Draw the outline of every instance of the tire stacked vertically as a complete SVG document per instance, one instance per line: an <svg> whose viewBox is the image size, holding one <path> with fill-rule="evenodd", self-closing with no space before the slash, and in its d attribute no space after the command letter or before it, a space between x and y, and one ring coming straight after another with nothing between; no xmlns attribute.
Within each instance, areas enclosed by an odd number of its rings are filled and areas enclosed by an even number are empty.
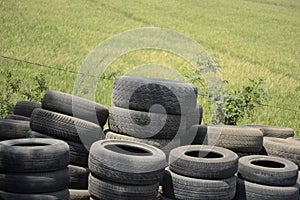
<svg viewBox="0 0 300 200"><path fill-rule="evenodd" d="M299 196L299 192L296 183L298 175L298 168L296 164L288 160L282 158L269 156L259 155L254 155L250 156L247 156L240 158L239 163L238 175L239 177L237 183L237 190L235 200L255 200L259 199L270 200L298 200Z"/></svg>
<svg viewBox="0 0 300 200"><path fill-rule="evenodd" d="M167 153L172 149L183 144L182 138L188 139L184 136L191 125L196 124L200 124L202 119L202 107L197 104L197 88L191 84L181 82L157 79L127 76L123 76L115 79L112 99L113 105L110 110L109 121L109 126L110 130L105 138L110 139L116 139L129 140L147 143L162 149Z"/></svg>
<svg viewBox="0 0 300 200"><path fill-rule="evenodd" d="M234 198L236 190L236 179L235 174L238 168L238 156L233 152L224 148L205 145L193 145L189 146L184 146L174 149L170 152L169 165L165 172L162 188L163 192L162 199L191 200L197 199L198 200L229 200Z"/></svg>
<svg viewBox="0 0 300 200"><path fill-rule="evenodd" d="M246 155L259 154L262 149L263 145L263 133L259 129L247 127L238 126L222 125L195 125L190 128L189 134L189 138L190 137L194 138L193 143L194 144L214 145L232 150L236 153L241 157Z"/></svg>
<svg viewBox="0 0 300 200"><path fill-rule="evenodd" d="M42 103L42 108L36 109L33 112L31 116L30 126L32 130L29 135L32 137L48 137L60 139L66 142L70 148L70 163L69 167L70 177L70 181L69 188L75 190L69 190L72 192L71 197L77 197L87 193L83 191L75 191L78 190L87 190L88 186L88 174L89 176L88 161L89 149L93 142L104 139L102 128L106 123L108 115L108 109L101 105L91 101L76 96L55 91L48 91L44 96Z"/></svg>
<svg viewBox="0 0 300 200"><path fill-rule="evenodd" d="M91 172L89 176L89 191L93 199L120 200L127 200L131 199L140 200L152 200L157 198L159 182L164 174L164 170L167 164L165 154L159 149L152 146L140 143L120 140L103 140L94 143L90 149L89 160L89 168Z"/></svg>
<svg viewBox="0 0 300 200"><path fill-rule="evenodd" d="M42 199L53 200L69 200L69 192L67 187L69 182L69 175L67 167L69 163L69 148L67 144L61 140L33 138L35 139L14 139L0 142L0 150L1 154L0 159L0 200L38 200Z"/></svg>

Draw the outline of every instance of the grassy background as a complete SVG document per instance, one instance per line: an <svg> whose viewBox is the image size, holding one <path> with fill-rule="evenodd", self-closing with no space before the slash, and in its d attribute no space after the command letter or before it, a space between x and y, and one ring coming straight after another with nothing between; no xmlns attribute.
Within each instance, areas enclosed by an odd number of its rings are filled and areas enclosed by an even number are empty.
<svg viewBox="0 0 300 200"><path fill-rule="evenodd" d="M253 119L246 119L239 123L256 123L291 127L300 135L300 91L296 89L300 86L300 0L190 0L186 1L178 0L159 1L155 0L134 1L129 0L20 0L0 0L0 55L38 63L70 71L77 72L86 56L99 44L106 39L118 33L134 28L154 26L172 29L194 39L201 44L218 65L222 66L222 78L228 80L227 90L241 87L247 83L248 78L261 77L265 79L265 85L267 92L273 96L268 107L262 107L258 109ZM3 72L10 69L15 76L21 78L24 89L31 89L33 77L40 73L44 73L50 89L72 93L76 74L64 71L42 67L0 58L0 82L6 81ZM187 62L173 54L151 50L133 52L121 57L112 64L108 70L113 71L120 70L122 74L136 66L146 63L157 63L172 67L182 73L193 72ZM112 81L103 81L98 87L96 98L98 102L109 106L111 102ZM14 101L21 100L18 96ZM206 117L205 122L210 123Z"/></svg>

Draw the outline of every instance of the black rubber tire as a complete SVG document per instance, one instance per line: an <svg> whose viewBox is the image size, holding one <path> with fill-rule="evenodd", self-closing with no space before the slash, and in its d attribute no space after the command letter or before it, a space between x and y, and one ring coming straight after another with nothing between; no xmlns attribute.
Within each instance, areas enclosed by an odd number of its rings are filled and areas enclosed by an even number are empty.
<svg viewBox="0 0 300 200"><path fill-rule="evenodd" d="M250 182L237 178L237 184L236 195L234 199L235 200L287 200L298 200L299 193L298 188L294 187L296 186L284 187L281 186L279 187L262 185Z"/></svg>
<svg viewBox="0 0 300 200"><path fill-rule="evenodd" d="M258 152L262 149L263 139L263 135L261 131L257 129L253 128L245 127L234 126L224 125L208 125L210 126L202 125L195 125L190 128L189 135L194 135L195 137L193 144L204 144L213 145L226 148L236 152Z"/></svg>
<svg viewBox="0 0 300 200"><path fill-rule="evenodd" d="M69 190L70 194L70 200L90 200L90 195L88 190L75 190L71 189Z"/></svg>
<svg viewBox="0 0 300 200"><path fill-rule="evenodd" d="M290 128L274 126L258 125L246 125L246 126L259 129L261 131L265 137L269 137L284 138L293 137L294 135L294 130Z"/></svg>
<svg viewBox="0 0 300 200"><path fill-rule="evenodd" d="M224 148L205 145L193 145L191 146L182 146L174 149L170 152L169 161L170 165L169 166L170 170L180 175L189 177L193 178L210 179L224 179L232 177L237 172L238 168L238 156L233 152L229 150Z"/></svg>
<svg viewBox="0 0 300 200"><path fill-rule="evenodd" d="M190 200L188 199L207 200L229 200L234 198L236 189L236 177L234 176L227 179L212 180L200 179L192 178L179 175L173 172L167 168L164 175L163 184L163 194L167 197L171 199L183 199Z"/></svg>
<svg viewBox="0 0 300 200"><path fill-rule="evenodd" d="M173 139L177 134L181 135L185 133L186 129L186 119L184 116L176 115L169 115L158 113L152 113L140 111L126 109L113 106L110 110L109 123L109 129L115 132L129 135L137 138L141 138L146 139L144 138L161 139Z"/></svg>
<svg viewBox="0 0 300 200"><path fill-rule="evenodd" d="M298 166L292 162L288 160L282 158L269 156L257 155L247 156L239 159L239 167L238 174L239 172L239 177L245 180L255 183L272 186L288 186L295 185L297 180L298 174Z"/></svg>
<svg viewBox="0 0 300 200"><path fill-rule="evenodd" d="M61 169L66 168L69 163L69 148L68 144L60 140L40 138L30 138L26 139L17 139L4 141L0 142L0 150L1 154L0 159L0 171L3 172L42 172L53 171Z"/></svg>
<svg viewBox="0 0 300 200"><path fill-rule="evenodd" d="M89 149L92 143L101 139L104 139L104 135L101 127L93 123L80 119L46 110L42 109L35 109L33 112L31 117L30 128L35 131L61 139L80 143L83 142L86 148ZM80 140L84 139L84 141Z"/></svg>
<svg viewBox="0 0 300 200"><path fill-rule="evenodd" d="M197 97L198 93L197 89L194 85L187 83L158 79L145 78L141 77L126 76L122 76L115 79L113 91L113 104L119 107L148 112L153 105L158 104L162 106L168 114L174 114L178 115L191 113L195 109L197 102Z"/></svg>
<svg viewBox="0 0 300 200"><path fill-rule="evenodd" d="M45 193L49 193L59 191L64 189L68 186L69 180L69 173L68 168L50 172L18 173L0 173L0 190L7 192L15 193L32 194Z"/></svg>
<svg viewBox="0 0 300 200"><path fill-rule="evenodd" d="M142 143L154 146L155 147L160 148L160 149L167 145L171 142L171 140L161 139L142 139L129 136L116 133L108 130L109 131L105 131L106 139L113 139L127 141L139 142Z"/></svg>
<svg viewBox="0 0 300 200"><path fill-rule="evenodd" d="M0 141L14 139L23 138L27 138L28 136L28 130L30 129L28 121L15 120L7 119L0 119Z"/></svg>
<svg viewBox="0 0 300 200"><path fill-rule="evenodd" d="M159 149L152 146L140 143L128 141L114 140L103 140L94 143L91 148L89 156L89 169L99 178L125 184L134 184L138 185L143 184L153 184L158 182L162 178L164 173L164 169L167 165L165 153Z"/></svg>
<svg viewBox="0 0 300 200"><path fill-rule="evenodd" d="M72 189L76 189L81 190L88 189L88 176L90 172L91 171L87 168L71 165L68 166L69 170L70 181L68 187L68 188Z"/></svg>
<svg viewBox="0 0 300 200"><path fill-rule="evenodd" d="M145 185L133 185L123 184L107 181L102 180L97 178L91 174L89 176L89 191L92 197L95 197L95 199L116 200L116 199L121 200L153 200L157 198L158 190L158 182L157 184Z"/></svg>
<svg viewBox="0 0 300 200"><path fill-rule="evenodd" d="M6 116L6 119L17 120L26 121L30 121L30 117L26 117L21 115L14 114L10 114Z"/></svg>
<svg viewBox="0 0 300 200"><path fill-rule="evenodd" d="M95 102L76 96L56 91L47 91L44 96L42 102L42 108L48 110L49 110L78 118L95 123L102 127L105 125L108 117L108 109L104 106Z"/></svg>
<svg viewBox="0 0 300 200"><path fill-rule="evenodd" d="M22 101L18 101L20 102L17 102L14 108L14 114L24 116L30 118L32 113L35 108L41 108L41 104L37 102Z"/></svg>
<svg viewBox="0 0 300 200"><path fill-rule="evenodd" d="M187 129L189 129L194 125L200 125L202 123L203 113L203 109L201 105L197 104L196 108L193 112L186 115L187 120L186 124L187 122Z"/></svg>
<svg viewBox="0 0 300 200"><path fill-rule="evenodd" d="M0 199L3 200L69 200L69 190L67 189L66 189L59 191L50 193L34 194L25 194L11 193L5 192L0 190Z"/></svg>
<svg viewBox="0 0 300 200"><path fill-rule="evenodd" d="M275 156L284 158L289 160L295 163L298 167L300 170L300 150L299 141L283 139L281 138L268 137L264 137L264 143L263 143L265 151L266 151L267 155L271 156Z"/></svg>
<svg viewBox="0 0 300 200"><path fill-rule="evenodd" d="M45 138L58 139L52 136L41 133L31 130L29 130L28 133L28 137L31 138Z"/></svg>
<svg viewBox="0 0 300 200"><path fill-rule="evenodd" d="M262 154L259 152L259 153L245 152L235 152L239 157L240 158L247 156L256 155L264 155Z"/></svg>

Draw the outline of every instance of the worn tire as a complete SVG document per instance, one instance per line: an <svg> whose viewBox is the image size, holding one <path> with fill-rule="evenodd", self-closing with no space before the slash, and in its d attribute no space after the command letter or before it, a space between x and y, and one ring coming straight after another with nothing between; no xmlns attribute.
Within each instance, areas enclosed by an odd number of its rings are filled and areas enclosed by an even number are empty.
<svg viewBox="0 0 300 200"><path fill-rule="evenodd" d="M97 178L91 174L89 176L89 191L92 197L94 197L97 199L114 200L118 199L119 200L133 200L131 199L140 200L153 200L157 198L158 188L158 182L157 184L145 185L135 185L123 184L102 180Z"/></svg>
<svg viewBox="0 0 300 200"><path fill-rule="evenodd" d="M169 165L170 170L180 175L189 177L193 178L210 179L223 179L232 177L237 172L238 168L238 156L233 152L229 150L220 147L216 147L204 145L194 145L190 146L182 146L174 149L170 152Z"/></svg>
<svg viewBox="0 0 300 200"><path fill-rule="evenodd" d="M27 138L28 136L28 130L30 129L28 121L15 120L7 119L0 119L0 141L14 139L23 138Z"/></svg>
<svg viewBox="0 0 300 200"><path fill-rule="evenodd" d="M239 171L238 169L239 177L248 181L264 185L275 186L288 186L295 185L297 180L298 174L298 166L292 162L282 158L277 157L257 155L247 156L239 159Z"/></svg>
<svg viewBox="0 0 300 200"><path fill-rule="evenodd" d="M237 184L236 195L234 199L235 200L287 200L298 200L299 193L297 188L295 186L285 187L279 187L262 185L246 181L238 178L237 180Z"/></svg>
<svg viewBox="0 0 300 200"><path fill-rule="evenodd" d="M46 110L42 109L35 109L32 114L31 118L30 127L32 130L52 136L60 139L72 141L80 143L83 142L88 150L92 143L101 139L104 139L104 135L101 127L93 123L80 119ZM81 141L82 138L86 141Z"/></svg>
<svg viewBox="0 0 300 200"><path fill-rule="evenodd" d="M73 189L83 190L88 188L88 176L90 172L91 171L87 168L71 165L68 166L69 170L70 181L68 187L68 188Z"/></svg>
<svg viewBox="0 0 300 200"><path fill-rule="evenodd" d="M173 139L177 134L181 135L185 133L186 129L186 117L178 115L170 115L158 113L152 113L140 111L126 109L113 106L110 110L109 125L109 129L115 132L124 134L132 136L138 138L166 139Z"/></svg>
<svg viewBox="0 0 300 200"><path fill-rule="evenodd" d="M164 175L163 184L163 194L167 197L171 199L186 200L198 199L199 200L229 200L234 198L236 189L236 177L234 176L227 179L212 180L200 179L192 178L179 175L173 172L167 168Z"/></svg>
<svg viewBox="0 0 300 200"><path fill-rule="evenodd" d="M259 129L263 134L265 137L269 137L284 138L293 137L294 135L294 130L290 128L274 126L258 125L246 125L246 126Z"/></svg>
<svg viewBox="0 0 300 200"><path fill-rule="evenodd" d="M119 107L148 112L153 105L158 104L162 106L168 114L174 114L178 115L191 113L195 109L197 102L197 97L198 93L197 89L194 85L187 83L159 79L155 79L139 77L126 76L122 76L115 79L113 91L113 104Z"/></svg>
<svg viewBox="0 0 300 200"><path fill-rule="evenodd" d="M253 128L233 126L221 125L211 125L207 126L203 125L195 125L190 128L189 134L195 136L193 144L204 144L213 145L226 148L236 152L259 152L262 148L263 140L263 136L262 132L257 129Z"/></svg>
<svg viewBox="0 0 300 200"><path fill-rule="evenodd" d="M197 105L194 111L191 113L185 115L187 119L186 125L187 123L187 129L189 129L194 125L200 125L202 123L203 113L203 109L201 105L197 104Z"/></svg>
<svg viewBox="0 0 300 200"><path fill-rule="evenodd" d="M0 190L7 192L16 193L30 194L47 193L54 192L62 190L66 188L69 182L69 173L68 168L49 172L44 172L22 173L0 173Z"/></svg>
<svg viewBox="0 0 300 200"><path fill-rule="evenodd" d="M69 190L70 194L70 200L90 200L90 195L88 190L75 190L71 189Z"/></svg>
<svg viewBox="0 0 300 200"><path fill-rule="evenodd" d="M0 171L5 172L43 172L52 171L61 169L66 168L69 163L69 146L64 142L60 140L39 138L32 138L28 139L17 139L4 141L0 142L0 150L1 154L0 159Z"/></svg>
<svg viewBox="0 0 300 200"><path fill-rule="evenodd" d="M95 123L102 127L104 126L107 120L108 116L108 109L104 106L95 102L76 96L60 92L54 91L47 91L44 96L42 102L42 108L45 109L60 113L78 118Z"/></svg>
<svg viewBox="0 0 300 200"><path fill-rule="evenodd" d="M10 114L6 116L6 119L17 120L26 121L30 121L30 117L26 117L21 115L14 114Z"/></svg>
<svg viewBox="0 0 300 200"><path fill-rule="evenodd" d="M56 138L49 135L48 135L41 133L31 130L29 130L28 133L28 137L31 138L47 138L56 139Z"/></svg>
<svg viewBox="0 0 300 200"><path fill-rule="evenodd" d="M96 142L92 145L89 156L89 170L97 176L103 179L125 184L134 184L138 185L143 184L153 184L158 182L162 177L164 173L164 168L167 166L165 154L159 149L152 146L140 143L127 141L115 140L101 140L103 141Z"/></svg>
<svg viewBox="0 0 300 200"><path fill-rule="evenodd" d="M268 156L275 156L284 158L289 160L295 163L299 168L300 170L300 150L299 141L283 139L281 138L268 137L264 137L264 148Z"/></svg>
<svg viewBox="0 0 300 200"><path fill-rule="evenodd" d="M59 191L50 193L34 194L25 194L11 193L5 192L0 190L0 199L3 200L69 200L69 190L67 189L66 189Z"/></svg>
<svg viewBox="0 0 300 200"><path fill-rule="evenodd" d="M20 102L17 102L14 108L14 114L24 116L30 118L32 113L35 108L41 108L41 104L37 102L22 101L18 101Z"/></svg>

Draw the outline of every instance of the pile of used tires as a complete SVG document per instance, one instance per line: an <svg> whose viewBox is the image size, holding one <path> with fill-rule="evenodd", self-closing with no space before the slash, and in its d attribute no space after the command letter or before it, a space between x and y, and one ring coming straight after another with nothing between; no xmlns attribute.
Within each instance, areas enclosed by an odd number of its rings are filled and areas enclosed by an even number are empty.
<svg viewBox="0 0 300 200"><path fill-rule="evenodd" d="M167 200L172 199L218 199L251 200L262 199L266 200L299 199L300 180L298 169L300 165L300 140L293 138L294 133L293 129L258 125L231 126L223 125L201 125L203 109L197 102L197 88L191 84L159 79L124 76L115 80L112 98L113 104L109 110L100 104L76 96L55 91L47 91L41 104L23 101L17 102L13 114L7 116L7 119L0 119L0 179L0 199L47 199L51 200L62 199L80 200L117 199L163 199ZM109 130L102 131L108 119ZM58 142L61 147L52 146Z"/></svg>

